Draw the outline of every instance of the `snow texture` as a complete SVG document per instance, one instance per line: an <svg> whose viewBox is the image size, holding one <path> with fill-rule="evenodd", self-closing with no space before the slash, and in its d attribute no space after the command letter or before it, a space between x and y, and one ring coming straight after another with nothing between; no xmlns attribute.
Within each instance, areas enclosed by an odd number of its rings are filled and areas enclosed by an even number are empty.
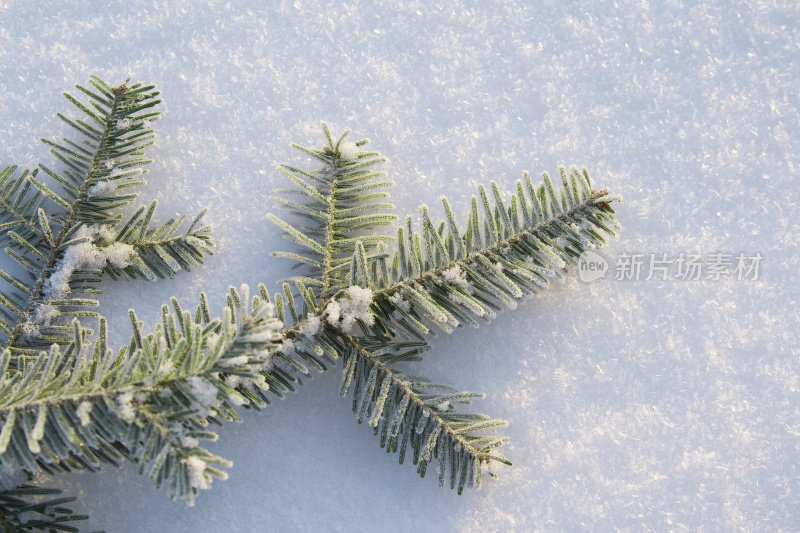
<svg viewBox="0 0 800 533"><path fill-rule="evenodd" d="M335 369L303 384L296 394L224 427L212 451L235 461L228 479L199 496L195 508L171 501L132 465L55 477L53 482L79 498L71 508L92 518L81 529L133 532L365 531L379 523L384 531L796 531L800 525L800 316L798 283L800 227L800 5L794 0L707 2L473 2L394 2L285 0L266 3L129 0L94 4L0 0L0 165L60 167L39 139L74 135L54 112L73 114L60 93L96 74L116 85L127 79L156 83L163 99L144 200L158 198L160 221L208 207L218 246L205 265L164 281L105 283L101 310L108 315L111 345L128 343L128 307L134 307L149 331L158 323L160 306L173 294L189 309L204 290L219 315L229 285L265 283L272 290L295 270L269 253L288 246L264 215L283 212L267 198L287 181L274 168L282 161L305 169L314 163L289 147L292 142L320 148L327 144L318 123L328 120L335 134L349 128L389 158L383 169L397 182L392 198L402 216L447 194L456 215L465 221L471 195L493 178L509 195L524 170L556 176L559 164L587 166L597 186L622 195L620 238L594 251L609 263L604 277L585 284L575 273L487 325L435 338L433 349L410 372L488 395L474 409L510 421L507 454L514 467L497 466L481 490L458 495L438 487L435 467L424 480L379 448L369 428L355 424L348 400L337 400L339 374ZM762 258L757 278L708 279L703 268L714 254Z"/></svg>
<svg viewBox="0 0 800 533"><path fill-rule="evenodd" d="M374 322L374 316L370 309L373 297L373 293L371 289L357 286L349 286L340 297L328 303L323 314L327 322L333 326L338 328L347 333L353 333L356 329L357 322L360 320L366 325L372 325Z"/></svg>

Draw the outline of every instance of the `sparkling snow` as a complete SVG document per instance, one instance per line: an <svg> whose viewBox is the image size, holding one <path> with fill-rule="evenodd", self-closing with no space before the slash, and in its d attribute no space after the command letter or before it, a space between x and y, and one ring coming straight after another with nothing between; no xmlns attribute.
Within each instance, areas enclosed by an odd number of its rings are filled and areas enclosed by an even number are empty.
<svg viewBox="0 0 800 533"><path fill-rule="evenodd" d="M620 238L595 251L609 267L602 278L587 284L575 273L489 324L441 335L411 372L488 395L474 409L510 421L507 454L514 467L494 466L482 489L459 496L438 486L435 466L424 479L381 449L368 427L356 425L349 399L338 399L339 373L335 370L304 383L296 394L224 427L211 451L234 461L229 479L200 494L194 507L171 501L132 465L58 477L53 482L79 498L71 507L92 517L81 529L132 532L364 531L379 523L384 531L794 531L800 527L800 322L797 243L800 239L800 8L796 1L666 2L447 2L442 9L422 1L325 3L309 0L287 0L256 7L236 2L142 1L93 5L0 0L0 165L60 167L40 140L73 135L55 112L75 116L60 93L96 74L114 84L130 79L156 84L163 99L142 204L158 198L157 220L195 214L207 205L217 247L205 265L160 282L107 282L102 302L114 347L126 344L131 306L150 331L160 320L160 306L174 295L190 310L205 290L215 314L221 311L228 286L264 282L273 292L292 271L289 262L269 254L291 246L266 219L266 212L281 213L268 196L288 182L274 169L281 161L307 169L313 162L290 148L292 141L321 149L327 143L318 123L328 120L335 134L352 128L348 142L366 138L390 160L383 167L397 183L392 198L402 216L426 202L435 221L443 216L437 199L445 193L462 223L478 185L496 180L509 198L524 169L557 177L558 165L588 166L597 186L622 195ZM732 275L737 263L761 256L757 277ZM705 269L730 256L730 277L715 279Z"/></svg>

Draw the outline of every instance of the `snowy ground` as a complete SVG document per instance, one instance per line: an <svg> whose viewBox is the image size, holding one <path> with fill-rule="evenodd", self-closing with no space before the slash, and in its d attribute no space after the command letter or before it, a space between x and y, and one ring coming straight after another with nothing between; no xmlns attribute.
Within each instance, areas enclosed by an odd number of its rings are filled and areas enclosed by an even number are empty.
<svg viewBox="0 0 800 533"><path fill-rule="evenodd" d="M337 399L338 374L320 375L283 402L223 429L216 451L235 461L228 482L218 482L191 508L170 501L130 467L58 478L55 482L80 498L75 509L91 514L90 527L111 532L172 531L577 531L788 531L800 529L800 327L797 242L800 238L800 9L794 0L767 2L503 2L451 1L434 10L428 2L266 2L259 8L242 2L0 2L0 166L53 161L39 137L58 138L67 132L54 113L69 109L60 94L94 73L115 84L129 78L158 85L165 101L149 178L163 218L209 206L219 248L203 268L158 284L107 285L104 302L118 343L125 342L128 307L152 324L163 301L173 294L188 306L204 290L219 309L228 285L267 283L272 289L288 272L286 263L269 254L286 246L266 220L272 190L284 184L275 167L280 162L303 162L289 142L322 146L321 120L371 140L390 160L385 169L397 182L394 198L400 213L414 213L420 201L436 208L443 193L462 214L477 184L495 179L508 191L523 170L555 172L560 164L588 166L597 184L622 195L620 238L599 251L609 268L604 278L587 284L576 275L487 326L440 337L417 371L459 387L488 393L476 410L510 420L507 455L516 465L461 498L385 455L367 428L355 425L347 400ZM735 271L738 258L761 259L757 272Z"/></svg>

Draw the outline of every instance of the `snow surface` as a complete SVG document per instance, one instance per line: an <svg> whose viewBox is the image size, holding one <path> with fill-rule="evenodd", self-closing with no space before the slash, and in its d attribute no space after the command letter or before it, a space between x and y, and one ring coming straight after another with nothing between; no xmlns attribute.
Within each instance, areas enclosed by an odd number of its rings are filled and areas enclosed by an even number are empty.
<svg viewBox="0 0 800 533"><path fill-rule="evenodd" d="M800 8L795 0L704 2L487 2L452 0L437 7L422 1L324 3L307 0L262 3L177 1L71 2L0 0L0 165L55 164L39 137L58 139L69 131L54 115L70 109L60 93L96 74L116 85L127 79L156 83L164 98L146 196L159 198L161 220L209 206L217 247L205 266L157 285L108 283L103 301L115 344L126 342L129 306L151 327L171 294L190 306L203 290L220 310L229 285L265 283L273 289L290 272L288 262L269 255L288 246L265 216L278 210L268 196L287 181L274 169L279 162L308 165L308 160L290 148L290 142L322 147L321 120L330 122L335 133L351 127L351 141L366 137L390 159L384 168L398 183L392 196L401 214L413 213L424 200L440 218L439 197L446 192L456 213L464 217L476 185L494 179L509 192L524 169L555 174L560 164L587 166L598 184L622 195L620 238L597 252L610 263L605 277L587 285L576 274L486 326L436 337L433 350L412 370L465 389L488 393L475 409L510 420L507 455L515 464L461 497L437 486L435 471L424 480L379 448L368 427L355 425L348 400L337 399L338 372L323 374L280 403L223 428L213 451L234 461L229 478L200 495L196 507L170 501L132 466L59 477L53 482L80 498L73 508L92 515L86 529L127 532L371 531L771 531L800 529L800 362L798 284L800 225ZM646 280L652 261L718 253L762 257L758 279L679 279L675 263ZM616 279L617 265L633 265L633 256L646 260L638 279Z"/></svg>

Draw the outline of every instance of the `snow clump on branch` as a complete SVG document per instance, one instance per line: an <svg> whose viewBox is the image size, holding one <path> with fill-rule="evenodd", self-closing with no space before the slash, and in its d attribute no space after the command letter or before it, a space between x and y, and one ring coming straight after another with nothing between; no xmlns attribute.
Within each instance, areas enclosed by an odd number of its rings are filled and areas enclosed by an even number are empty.
<svg viewBox="0 0 800 533"><path fill-rule="evenodd" d="M355 142L347 142L339 144L339 154L342 160L351 161L357 159L360 152L359 148Z"/></svg>
<svg viewBox="0 0 800 533"><path fill-rule="evenodd" d="M119 242L113 242L115 234L106 227L97 226L82 226L76 232L73 240L83 239L83 241L67 247L52 274L45 285L45 297L50 300L62 298L70 293L69 282L72 275L76 270L100 270L108 263L118 268L124 268L129 265L135 251L131 245ZM106 246L94 244L109 240L113 241Z"/></svg>
<svg viewBox="0 0 800 533"><path fill-rule="evenodd" d="M324 316L328 323L346 333L355 333L355 326L359 320L368 326L373 324L375 318L370 309L373 298L373 292L371 289L357 286L349 286L339 298L329 302L325 309Z"/></svg>

